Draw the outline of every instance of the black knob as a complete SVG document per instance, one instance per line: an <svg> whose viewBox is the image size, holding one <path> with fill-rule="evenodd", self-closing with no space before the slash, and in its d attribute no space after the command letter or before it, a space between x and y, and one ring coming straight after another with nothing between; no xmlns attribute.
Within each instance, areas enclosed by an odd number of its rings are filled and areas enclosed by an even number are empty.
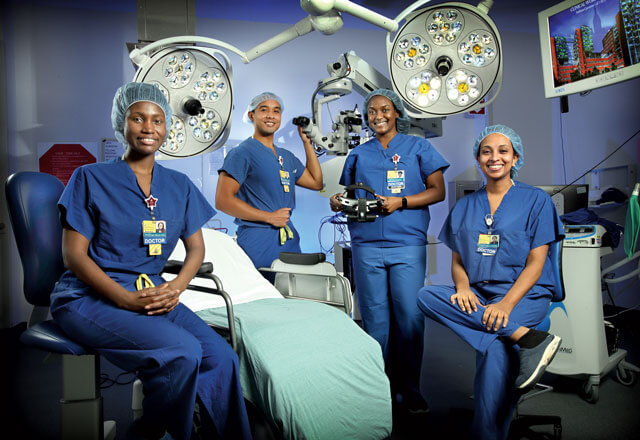
<svg viewBox="0 0 640 440"><path fill-rule="evenodd" d="M184 104L184 112L188 114L189 115L194 116L199 114L203 114L205 110L202 106L201 102L198 100L193 98L189 98Z"/></svg>
<svg viewBox="0 0 640 440"><path fill-rule="evenodd" d="M449 72L452 66L452 62L450 58L446 56L441 56L436 60L435 65L437 71L440 76L446 76Z"/></svg>

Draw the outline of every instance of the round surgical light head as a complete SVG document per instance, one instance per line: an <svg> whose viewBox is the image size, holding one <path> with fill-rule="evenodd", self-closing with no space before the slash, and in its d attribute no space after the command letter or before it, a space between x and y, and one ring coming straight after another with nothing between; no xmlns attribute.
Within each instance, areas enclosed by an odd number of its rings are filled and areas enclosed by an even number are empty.
<svg viewBox="0 0 640 440"><path fill-rule="evenodd" d="M387 46L390 74L394 90L402 97L410 115L414 117L435 117L466 112L486 105L484 98L489 102L497 96L502 74L501 42L499 33L493 21L482 11L473 5L451 2L405 12L398 21L403 23L397 32L388 38Z"/></svg>
<svg viewBox="0 0 640 440"><path fill-rule="evenodd" d="M215 49L193 46L175 46L157 50L136 73L134 81L149 83L158 86L171 106L173 114L166 141L159 150L159 158L166 159L188 157L215 150L221 147L228 138L231 124L232 98L232 79L231 66L228 59L224 53ZM220 62L221 57L224 61L224 65Z"/></svg>

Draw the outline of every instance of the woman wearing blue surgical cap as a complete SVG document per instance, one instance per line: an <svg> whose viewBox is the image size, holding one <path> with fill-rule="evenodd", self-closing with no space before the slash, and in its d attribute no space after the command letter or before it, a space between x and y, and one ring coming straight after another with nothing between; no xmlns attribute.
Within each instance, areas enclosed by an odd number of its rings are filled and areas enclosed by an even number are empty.
<svg viewBox="0 0 640 440"><path fill-rule="evenodd" d="M506 439L517 399L522 392L534 386L559 348L560 337L534 329L547 315L554 285L554 278L548 254L549 245L563 239L563 227L551 199L544 191L514 180L523 163L524 155L521 139L512 129L503 125L494 125L484 129L475 142L473 153L486 180L486 186L462 199L454 206L438 237L452 250L452 277L455 286L426 286L418 293L418 305L426 315L450 328L477 351L474 390L475 411L471 437L479 439Z"/></svg>
<svg viewBox="0 0 640 440"><path fill-rule="evenodd" d="M91 348L125 371L135 371L144 385L143 416L134 424L135 436L146 438L161 438L167 431L174 439L187 439L191 436L196 402L199 407L202 432L216 438L251 438L238 372L238 359L229 345L196 315L179 302L179 296L200 267L204 256L204 245L200 227L216 213L186 176L155 163L154 155L163 143L171 120L171 109L158 87L143 83L128 83L115 93L112 111L112 123L116 136L126 149L121 159L83 166L75 170L58 203L63 227L63 258L67 268L52 293L51 313L60 326L78 342ZM167 282L159 275L179 238L187 249L184 265L175 279Z"/></svg>
<svg viewBox="0 0 640 440"><path fill-rule="evenodd" d="M381 215L372 222L349 222L356 289L364 330L380 343L391 383L394 400L410 413L425 413L429 408L420 393L419 384L423 347L424 319L416 304L417 291L425 284L427 231L430 218L428 206L443 200L445 196L443 173L449 165L427 140L406 134L409 130L409 119L399 95L389 90L379 89L370 93L365 99L365 120L375 133L375 138L353 149L345 161L340 184L347 186L361 182L373 189L383 202ZM335 212L341 207L334 195L331 200L331 207Z"/></svg>

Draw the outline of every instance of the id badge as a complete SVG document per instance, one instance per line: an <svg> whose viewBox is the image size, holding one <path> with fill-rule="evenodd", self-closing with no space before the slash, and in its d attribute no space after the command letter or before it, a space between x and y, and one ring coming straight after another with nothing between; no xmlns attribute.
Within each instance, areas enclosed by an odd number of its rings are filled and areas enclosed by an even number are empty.
<svg viewBox="0 0 640 440"><path fill-rule="evenodd" d="M499 247L500 236L495 234L479 234L477 246L477 252L482 253L482 255L492 256L495 255Z"/></svg>
<svg viewBox="0 0 640 440"><path fill-rule="evenodd" d="M166 244L166 221L160 220L146 220L142 222L143 242L144 245L161 244Z"/></svg>
<svg viewBox="0 0 640 440"><path fill-rule="evenodd" d="M405 174L404 170L387 170L387 188L393 193L400 193L405 187Z"/></svg>
<svg viewBox="0 0 640 440"><path fill-rule="evenodd" d="M284 170L279 170L280 176L280 180L282 185L285 192L289 192L290 184L290 174L289 172Z"/></svg>

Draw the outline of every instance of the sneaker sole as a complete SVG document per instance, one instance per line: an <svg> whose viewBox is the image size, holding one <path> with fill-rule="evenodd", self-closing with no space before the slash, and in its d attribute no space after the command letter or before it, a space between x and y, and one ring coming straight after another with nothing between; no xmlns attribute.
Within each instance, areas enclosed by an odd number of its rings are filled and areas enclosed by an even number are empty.
<svg viewBox="0 0 640 440"><path fill-rule="evenodd" d="M561 337L554 335L553 339L546 348L540 361L534 372L524 383L517 387L519 389L524 389L536 384L546 369L546 367L550 364L558 350L561 342L562 341Z"/></svg>

